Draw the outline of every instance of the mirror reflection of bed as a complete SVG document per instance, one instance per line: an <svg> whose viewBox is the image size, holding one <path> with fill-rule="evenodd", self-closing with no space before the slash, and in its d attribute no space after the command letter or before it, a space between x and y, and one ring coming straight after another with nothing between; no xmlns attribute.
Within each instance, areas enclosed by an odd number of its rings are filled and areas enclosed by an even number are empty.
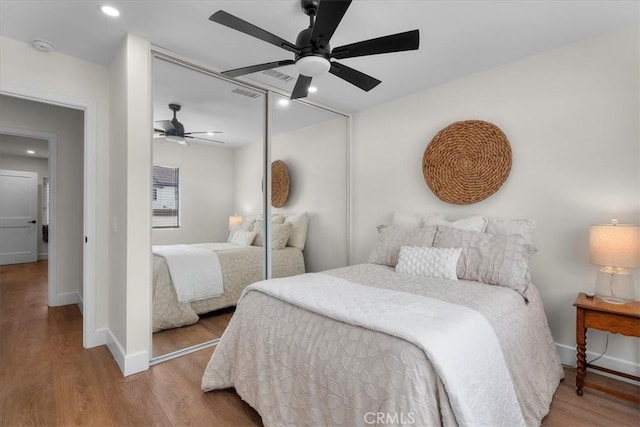
<svg viewBox="0 0 640 427"><path fill-rule="evenodd" d="M203 132L201 136L225 142L223 144L186 138L188 146L177 142L164 128L157 130L153 143L154 180L152 192L153 204L153 358L159 360L189 348L197 348L220 337L233 314L234 306L245 287L264 278L263 216L262 193L265 112L263 94L258 91L251 97L238 94L239 85L156 57L154 61L154 124L165 126L173 114L168 104L181 104L176 116L186 132ZM347 208L346 204L347 148L347 119L342 115L293 101L286 108L277 102L280 97L272 94L272 120L271 159L286 161L291 180L288 201L281 208L272 208L272 237L271 266L272 277L283 277L347 265ZM206 131L222 132L207 136ZM205 282L219 287L203 286Z"/></svg>

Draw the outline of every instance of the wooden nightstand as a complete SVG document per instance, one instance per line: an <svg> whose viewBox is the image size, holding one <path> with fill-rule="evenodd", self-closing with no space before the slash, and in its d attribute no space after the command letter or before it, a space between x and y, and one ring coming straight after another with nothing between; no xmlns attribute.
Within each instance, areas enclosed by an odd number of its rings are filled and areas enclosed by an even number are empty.
<svg viewBox="0 0 640 427"><path fill-rule="evenodd" d="M589 387L621 397L639 402L640 398L606 387L585 381L586 372L587 368L597 370L631 379L640 382L640 377L597 366L586 362L586 335L588 327L603 331L636 337L640 337L640 301L635 301L622 305L609 304L597 297L589 298L583 293L579 293L574 304L577 310L576 327L577 359L576 392L579 396L583 396L583 387Z"/></svg>

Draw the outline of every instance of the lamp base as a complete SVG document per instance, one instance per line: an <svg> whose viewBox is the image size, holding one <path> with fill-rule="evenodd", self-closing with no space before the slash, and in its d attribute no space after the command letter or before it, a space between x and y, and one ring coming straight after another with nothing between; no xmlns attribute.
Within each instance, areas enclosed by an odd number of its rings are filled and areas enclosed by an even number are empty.
<svg viewBox="0 0 640 427"><path fill-rule="evenodd" d="M624 305L632 300L625 300L620 298L612 297L604 297L600 296L601 300L610 304L620 305Z"/></svg>

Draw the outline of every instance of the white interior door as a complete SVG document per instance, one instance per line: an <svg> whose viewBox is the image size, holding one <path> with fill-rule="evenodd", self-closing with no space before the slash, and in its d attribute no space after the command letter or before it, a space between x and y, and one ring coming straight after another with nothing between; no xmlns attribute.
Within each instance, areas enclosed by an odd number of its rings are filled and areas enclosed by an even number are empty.
<svg viewBox="0 0 640 427"><path fill-rule="evenodd" d="M38 210L37 195L38 173L4 170L0 170L0 265L24 263L37 261L37 214Z"/></svg>

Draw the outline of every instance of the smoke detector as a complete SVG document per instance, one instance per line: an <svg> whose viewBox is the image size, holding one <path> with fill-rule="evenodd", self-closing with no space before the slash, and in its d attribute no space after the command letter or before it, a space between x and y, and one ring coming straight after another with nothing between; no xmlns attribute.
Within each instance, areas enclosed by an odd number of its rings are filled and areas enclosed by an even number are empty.
<svg viewBox="0 0 640 427"><path fill-rule="evenodd" d="M45 40L39 39L34 39L32 42L33 46L38 50L42 52L52 52L54 49L54 45L50 42Z"/></svg>

